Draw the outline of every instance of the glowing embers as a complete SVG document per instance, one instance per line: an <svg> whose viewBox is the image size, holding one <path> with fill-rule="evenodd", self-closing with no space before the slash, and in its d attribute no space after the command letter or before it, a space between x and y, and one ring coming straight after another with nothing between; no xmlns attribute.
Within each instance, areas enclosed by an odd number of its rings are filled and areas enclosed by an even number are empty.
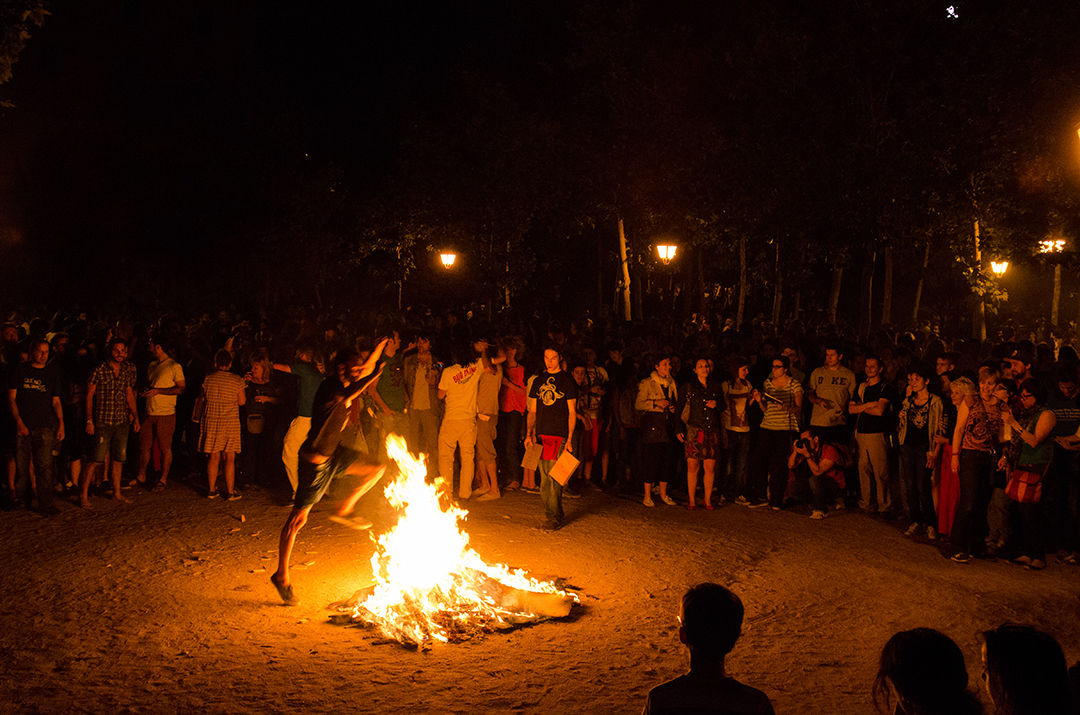
<svg viewBox="0 0 1080 715"><path fill-rule="evenodd" d="M378 537L371 563L375 584L359 591L353 599L334 607L349 614L345 620L375 627L385 636L411 647L428 648L435 641L447 642L465 640L479 634L568 615L573 605L580 602L575 594L560 590L554 583L541 581L502 565L487 565L469 545L468 535L459 527L467 513L439 497L441 485L427 483L425 462L411 456L401 438L391 435L387 440L388 454L399 466L399 476L386 486L385 493L390 504L399 510L399 520L393 528Z"/></svg>

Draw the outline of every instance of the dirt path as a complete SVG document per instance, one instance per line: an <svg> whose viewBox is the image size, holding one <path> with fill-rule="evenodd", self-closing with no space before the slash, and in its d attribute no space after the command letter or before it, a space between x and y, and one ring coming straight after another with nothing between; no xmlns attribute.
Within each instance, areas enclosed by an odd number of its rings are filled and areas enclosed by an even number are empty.
<svg viewBox="0 0 1080 715"><path fill-rule="evenodd" d="M368 631L328 624L326 605L350 595L369 572L370 538L328 522L328 503L319 506L297 544L295 580L301 606L282 607L268 581L278 530L288 511L255 490L237 502L208 501L180 485L161 494L141 493L132 506L98 500L93 514L70 507L50 520L25 511L1 515L0 555L7 566L0 590L5 606L0 614L0 702L18 711L393 712L639 712L648 688L685 670L685 654L677 639L677 603L687 585L707 579L727 583L748 607L743 636L728 662L731 673L770 694L778 712L869 713L869 691L882 643L896 630L924 625L942 629L962 645L974 684L979 670L976 632L1006 620L1034 623L1059 637L1070 663L1080 658L1080 570L1053 563L1039 574L1001 563L952 564L930 547L905 539L893 527L852 514L814 522L801 515L729 506L710 512L644 506L596 493L566 503L571 523L554 535L540 532L540 498L522 493L472 506L468 526L473 544L486 560L523 567L538 575L560 575L582 591L584 606L576 617L421 653L373 643ZM391 517L375 491L359 507L382 528Z"/></svg>

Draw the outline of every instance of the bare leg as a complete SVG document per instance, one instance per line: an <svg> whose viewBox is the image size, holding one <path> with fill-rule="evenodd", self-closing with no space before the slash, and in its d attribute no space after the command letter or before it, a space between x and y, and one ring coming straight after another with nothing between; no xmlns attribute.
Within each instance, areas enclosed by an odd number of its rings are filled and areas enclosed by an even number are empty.
<svg viewBox="0 0 1080 715"><path fill-rule="evenodd" d="M360 476L361 480L358 485L342 503L336 513L338 516L345 517L351 514L358 500L372 488L381 478L385 473L387 467L380 465L372 465L356 463L346 470L345 474Z"/></svg>
<svg viewBox="0 0 1080 715"><path fill-rule="evenodd" d="M111 467L112 471L111 476L111 480L113 488L113 498L117 501L123 503L131 503L131 500L123 496L121 492L121 486L122 474L124 463L113 459Z"/></svg>
<svg viewBox="0 0 1080 715"><path fill-rule="evenodd" d="M652 483L645 482L644 485L644 498L643 503L647 506L653 506L654 504L652 497Z"/></svg>
<svg viewBox="0 0 1080 715"><path fill-rule="evenodd" d="M531 469L523 468L523 479L522 484L524 489L536 490L536 469Z"/></svg>
<svg viewBox="0 0 1080 715"><path fill-rule="evenodd" d="M140 432L139 439L140 444L138 470L136 480L140 484L145 483L147 470L152 454L153 439L152 435L149 439L144 438ZM144 425L143 429L152 433L152 429L149 425Z"/></svg>
<svg viewBox="0 0 1080 715"><path fill-rule="evenodd" d="M687 487L689 498L689 508L694 508L696 505L696 494L698 475L700 469L701 461L697 459L692 459L688 458L686 462L687 464ZM706 487L705 502L709 503L709 495L711 482L709 487ZM661 483L663 489L664 483Z"/></svg>
<svg viewBox="0 0 1080 715"><path fill-rule="evenodd" d="M213 452L208 455L207 466L208 488L211 495L216 493L220 459L220 452Z"/></svg>
<svg viewBox="0 0 1080 715"><path fill-rule="evenodd" d="M609 464L609 451L606 449L602 452L601 459L602 484L606 485L608 484Z"/></svg>
<svg viewBox="0 0 1080 715"><path fill-rule="evenodd" d="M294 507L282 528L279 539L279 555L277 571L271 576L271 580L277 585L288 588L291 584L289 565L297 534L302 527L306 524L311 506L299 508Z"/></svg>
<svg viewBox="0 0 1080 715"><path fill-rule="evenodd" d="M102 466L97 463L90 461L82 472L79 484L80 493L79 502L80 507L85 508L90 508L90 502L88 494L89 487L94 478L96 467Z"/></svg>
<svg viewBox="0 0 1080 715"><path fill-rule="evenodd" d="M72 459L69 464L69 478L72 484L77 488L80 486L80 479L82 468L82 463L81 459Z"/></svg>
<svg viewBox="0 0 1080 715"><path fill-rule="evenodd" d="M711 506L712 495L714 484L716 459L706 459L704 462L704 500L706 507Z"/></svg>
<svg viewBox="0 0 1080 715"><path fill-rule="evenodd" d="M236 452L225 452L225 465L224 472L227 495L232 496L235 492L235 462Z"/></svg>

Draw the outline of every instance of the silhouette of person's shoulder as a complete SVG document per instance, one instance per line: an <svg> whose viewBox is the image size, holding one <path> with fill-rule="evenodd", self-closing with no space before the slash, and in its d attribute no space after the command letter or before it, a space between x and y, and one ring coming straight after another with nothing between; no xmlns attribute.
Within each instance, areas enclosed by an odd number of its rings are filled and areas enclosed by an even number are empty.
<svg viewBox="0 0 1080 715"><path fill-rule="evenodd" d="M743 684L730 677L704 677L689 673L655 687L649 692L644 710L644 715L774 715L774 710L768 697L760 690Z"/></svg>

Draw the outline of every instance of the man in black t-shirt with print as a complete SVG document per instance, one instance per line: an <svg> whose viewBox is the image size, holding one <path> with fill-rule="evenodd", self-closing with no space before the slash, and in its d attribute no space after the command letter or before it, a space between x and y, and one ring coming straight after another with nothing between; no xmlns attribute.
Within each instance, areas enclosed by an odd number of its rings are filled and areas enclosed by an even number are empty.
<svg viewBox="0 0 1080 715"><path fill-rule="evenodd" d="M51 515L60 512L53 503L53 452L56 442L64 440L64 424L59 382L56 371L46 366L49 354L49 343L36 339L31 346L30 362L12 367L8 387L9 406L15 422L17 439L16 452L17 471L14 500L28 500L31 457L35 468L38 509L42 514Z"/></svg>
<svg viewBox="0 0 1080 715"><path fill-rule="evenodd" d="M858 470L860 482L860 509L866 512L890 512L892 505L889 484L889 467L887 434L891 429L890 408L898 403L898 391L892 383L882 378L882 365L879 357L871 355L866 358L864 368L867 379L857 390L858 400L849 404L849 413L856 416L855 433L858 452ZM873 498L876 490L876 505Z"/></svg>
<svg viewBox="0 0 1080 715"><path fill-rule="evenodd" d="M529 395L530 400L525 445L530 448L534 443L542 444L543 450L538 466L541 478L540 491L545 510L545 530L558 530L563 523L562 486L550 477L550 472L563 450L573 453L568 437L573 434L576 421L577 385L571 376L562 369L562 359L559 350L553 346L544 350L545 371L534 379Z"/></svg>

